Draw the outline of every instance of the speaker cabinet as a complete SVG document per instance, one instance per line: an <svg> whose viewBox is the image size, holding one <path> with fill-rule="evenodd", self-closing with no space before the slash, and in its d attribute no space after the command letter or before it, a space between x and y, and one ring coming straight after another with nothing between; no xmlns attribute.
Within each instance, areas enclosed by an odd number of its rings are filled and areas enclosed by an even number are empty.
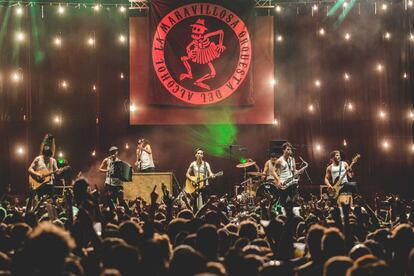
<svg viewBox="0 0 414 276"><path fill-rule="evenodd" d="M123 186L124 188L124 198L127 200L133 200L138 197L142 197L149 204L151 200L150 195L155 185L157 185L156 191L159 196L157 201L160 202L163 195L161 185L163 182L166 186L171 195L173 190L172 181L173 177L172 172L156 172L154 173L134 173L132 176L132 182L125 182Z"/></svg>

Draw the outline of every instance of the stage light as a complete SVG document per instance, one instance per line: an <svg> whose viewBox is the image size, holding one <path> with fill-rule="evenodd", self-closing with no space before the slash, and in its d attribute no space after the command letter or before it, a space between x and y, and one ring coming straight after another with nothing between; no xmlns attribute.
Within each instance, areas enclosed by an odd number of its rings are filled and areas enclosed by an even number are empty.
<svg viewBox="0 0 414 276"><path fill-rule="evenodd" d="M413 6L413 1L409 0L407 4L410 8L411 7Z"/></svg>
<svg viewBox="0 0 414 276"><path fill-rule="evenodd" d="M94 149L91 153L91 156L95 157L96 155L96 151Z"/></svg>
<svg viewBox="0 0 414 276"><path fill-rule="evenodd" d="M68 82L65 80L61 81L60 84L61 88L66 89L68 86Z"/></svg>
<svg viewBox="0 0 414 276"><path fill-rule="evenodd" d="M324 28L320 28L319 30L319 34L320 36L324 36L325 35L325 31Z"/></svg>
<svg viewBox="0 0 414 276"><path fill-rule="evenodd" d="M124 43L127 41L126 37L124 35L120 35L119 38L119 42Z"/></svg>
<svg viewBox="0 0 414 276"><path fill-rule="evenodd" d="M126 11L126 7L122 6L121 7L120 5L119 10L121 13L125 13Z"/></svg>
<svg viewBox="0 0 414 276"><path fill-rule="evenodd" d="M61 46L62 42L61 38L59 37L55 37L54 42L55 45L57 46Z"/></svg>
<svg viewBox="0 0 414 276"><path fill-rule="evenodd" d="M25 150L23 146L17 146L16 149L16 153L18 156L22 156L25 152Z"/></svg>
<svg viewBox="0 0 414 276"><path fill-rule="evenodd" d="M346 41L347 40L350 40L351 39L351 35L349 33L345 33L344 37Z"/></svg>
<svg viewBox="0 0 414 276"><path fill-rule="evenodd" d="M391 34L388 32L387 32L384 34L384 38L388 40L391 38Z"/></svg>
<svg viewBox="0 0 414 276"><path fill-rule="evenodd" d="M137 109L137 107L133 104L131 104L130 107L130 112L135 112Z"/></svg>
<svg viewBox="0 0 414 276"><path fill-rule="evenodd" d="M125 145L125 149L129 149L129 144L127 142Z"/></svg>
<svg viewBox="0 0 414 276"><path fill-rule="evenodd" d="M315 3L312 7L313 12L314 11L317 11L318 9L318 7Z"/></svg>
<svg viewBox="0 0 414 276"><path fill-rule="evenodd" d="M384 110L380 110L378 114L379 118L383 120L386 119L387 115L387 114Z"/></svg>
<svg viewBox="0 0 414 276"><path fill-rule="evenodd" d="M124 74L122 72L120 75L121 80L122 79L124 79Z"/></svg>
<svg viewBox="0 0 414 276"><path fill-rule="evenodd" d="M414 120L414 111L412 110L411 109L408 113L408 115L409 119Z"/></svg>
<svg viewBox="0 0 414 276"><path fill-rule="evenodd" d="M410 32L409 39L410 41L414 41L414 34L411 34Z"/></svg>
<svg viewBox="0 0 414 276"><path fill-rule="evenodd" d="M53 122L58 125L60 125L62 122L62 118L60 116L56 115L53 117Z"/></svg>
<svg viewBox="0 0 414 276"><path fill-rule="evenodd" d="M321 85L320 79L319 81L317 78L317 81L316 79L314 83L316 87L320 87Z"/></svg>
<svg viewBox="0 0 414 276"><path fill-rule="evenodd" d="M280 42L284 41L283 40L283 37L280 35L277 36L277 41Z"/></svg>
<svg viewBox="0 0 414 276"><path fill-rule="evenodd" d="M276 126L280 125L279 124L279 120L275 118L273 121L273 125Z"/></svg>
<svg viewBox="0 0 414 276"><path fill-rule="evenodd" d="M348 107L346 108L350 111L353 111L354 109L354 105L350 102L348 102L346 106Z"/></svg>
<svg viewBox="0 0 414 276"><path fill-rule="evenodd" d="M23 42L25 39L25 34L22 32L16 32L16 34L15 38L17 42Z"/></svg>
<svg viewBox="0 0 414 276"><path fill-rule="evenodd" d="M277 4L275 8L276 12L280 13L281 11L281 7L278 5Z"/></svg>
<svg viewBox="0 0 414 276"><path fill-rule="evenodd" d="M343 146L347 147L345 146L347 146L347 142L345 138L343 141Z"/></svg>
<svg viewBox="0 0 414 276"><path fill-rule="evenodd" d="M91 37L90 36L87 40L87 44L90 46L93 46L95 43L95 39Z"/></svg>
<svg viewBox="0 0 414 276"><path fill-rule="evenodd" d="M271 86L275 86L277 83L278 82L274 79L271 79L269 82Z"/></svg>
<svg viewBox="0 0 414 276"><path fill-rule="evenodd" d="M21 16L23 13L23 8L19 6L18 6L15 11L16 15Z"/></svg>
<svg viewBox="0 0 414 276"><path fill-rule="evenodd" d="M97 90L97 88L95 84L92 86L92 90L95 91Z"/></svg>
<svg viewBox="0 0 414 276"><path fill-rule="evenodd" d="M309 112L311 112L311 114L314 110L314 105L313 104L309 104L308 107Z"/></svg>
<svg viewBox="0 0 414 276"><path fill-rule="evenodd" d="M63 158L64 156L63 152L59 152L58 155L59 158Z"/></svg>
<svg viewBox="0 0 414 276"><path fill-rule="evenodd" d="M350 75L348 73L344 73L344 78L345 80L349 80L350 79Z"/></svg>
<svg viewBox="0 0 414 276"><path fill-rule="evenodd" d="M382 72L384 68L385 67L381 64L378 64L376 68L378 72Z"/></svg>
<svg viewBox="0 0 414 276"><path fill-rule="evenodd" d="M97 4L93 6L94 11L99 11L100 10L100 6L101 5Z"/></svg>
<svg viewBox="0 0 414 276"><path fill-rule="evenodd" d="M16 83L20 82L23 78L22 74L18 71L14 71L16 72L12 72L11 76L11 80L15 83Z"/></svg>
<svg viewBox="0 0 414 276"><path fill-rule="evenodd" d="M404 73L403 76L404 79L407 79L408 77L407 73Z"/></svg>
<svg viewBox="0 0 414 276"><path fill-rule="evenodd" d="M391 146L390 140L389 142L387 139L384 139L382 142L382 146L384 150L388 150Z"/></svg>
<svg viewBox="0 0 414 276"><path fill-rule="evenodd" d="M348 6L348 2L344 2L343 5L344 9L345 8Z"/></svg>
<svg viewBox="0 0 414 276"><path fill-rule="evenodd" d="M59 5L58 8L58 12L60 15L64 14L65 10L65 8Z"/></svg>
<svg viewBox="0 0 414 276"><path fill-rule="evenodd" d="M383 3L381 7L382 10L385 11L386 11L388 7L387 4Z"/></svg>
<svg viewBox="0 0 414 276"><path fill-rule="evenodd" d="M316 151L320 152L322 149L322 145L318 143L315 145L315 147Z"/></svg>
<svg viewBox="0 0 414 276"><path fill-rule="evenodd" d="M412 153L414 153L414 144L411 144L409 147Z"/></svg>

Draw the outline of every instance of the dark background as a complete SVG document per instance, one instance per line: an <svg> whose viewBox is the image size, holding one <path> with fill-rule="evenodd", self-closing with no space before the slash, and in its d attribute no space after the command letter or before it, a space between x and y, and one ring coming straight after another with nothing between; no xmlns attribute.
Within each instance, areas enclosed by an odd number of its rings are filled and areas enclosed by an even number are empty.
<svg viewBox="0 0 414 276"><path fill-rule="evenodd" d="M408 39L413 27L413 9L405 10L403 2L391 2L385 12L378 7L375 14L374 3L368 1L355 5L342 23L338 22L340 12L330 18L325 15L330 6L321 6L312 16L311 5L294 4L282 6L282 13L276 13L274 9L256 9L258 16L275 16L275 35L283 35L283 41L275 44L275 94L268 99L275 102L275 116L280 125L229 125L222 128L208 125L186 126L129 126L129 48L117 42L120 32L128 36L128 15L119 13L115 6L103 6L99 12L93 11L90 6L67 7L64 16L58 16L55 6L37 4L31 7L24 7L24 15L20 18L15 16L12 7L0 7L0 186L10 183L15 194L27 193L27 167L37 154L44 134L51 131L56 137L57 148L76 171L81 171L93 182L101 185L103 177L96 172L110 145L115 144L122 148L122 157L133 163L136 138L144 136L152 142L158 171L173 170L180 181L184 179L185 170L194 157L193 151L198 145L210 148L218 132L231 131L233 137L224 144L212 145L224 149L205 153L214 171L224 170L225 175L214 183L213 189L221 193L230 191L234 183L240 182L240 171L234 167L241 157L250 157L259 161L261 168L268 155L269 141L287 139L296 145L296 152L310 163L309 171L313 184L303 179L303 188L315 191L322 182L330 151L338 148L344 151L348 160L358 151L363 156L355 168L360 189L364 195L372 195L377 192L397 192L407 197L413 195L413 180L412 121L407 114L413 106L413 42ZM10 81L10 73L19 68L23 74L23 81L17 84ZM27 39L21 44L16 44L14 37L16 28L24 30ZM64 43L57 49L51 41L60 32ZM86 46L86 38L93 33L96 38L96 47ZM379 107L388 112L387 120L381 122L378 118ZM54 124L51 117L60 113L63 119L61 125ZM352 101L356 109L351 113L344 108L347 101ZM385 138L390 140L390 149L384 150L380 144ZM17 145L22 145L26 151L23 155L16 155ZM67 89L60 88L59 83L64 78L69 84ZM383 63L384 69L381 73L375 69L378 62ZM318 31L322 26L326 32L324 37L318 37ZM345 32L351 33L351 41L345 41L343 37ZM312 114L307 110L310 102L316 107ZM351 75L350 82L344 81L344 71ZM386 31L391 32L391 40L383 39ZM314 79L320 79L321 87L315 87ZM321 152L315 149L317 142L323 146ZM348 146L342 146L345 138ZM90 154L96 149L96 157ZM94 83L97 91L91 90ZM405 71L408 78L402 78Z"/></svg>

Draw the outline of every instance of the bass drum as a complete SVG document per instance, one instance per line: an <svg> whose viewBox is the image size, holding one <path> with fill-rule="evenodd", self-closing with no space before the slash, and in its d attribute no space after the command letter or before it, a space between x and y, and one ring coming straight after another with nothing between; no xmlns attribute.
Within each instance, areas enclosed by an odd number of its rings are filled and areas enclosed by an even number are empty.
<svg viewBox="0 0 414 276"><path fill-rule="evenodd" d="M278 196L278 190L274 184L272 183L274 182L265 182L259 186L256 192L256 197L265 197L270 195L271 196L274 198Z"/></svg>

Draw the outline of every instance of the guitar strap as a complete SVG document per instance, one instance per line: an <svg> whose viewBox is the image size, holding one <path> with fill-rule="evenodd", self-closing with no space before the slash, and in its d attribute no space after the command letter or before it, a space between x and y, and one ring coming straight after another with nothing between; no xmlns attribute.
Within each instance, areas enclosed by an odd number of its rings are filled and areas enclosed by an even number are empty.
<svg viewBox="0 0 414 276"><path fill-rule="evenodd" d="M294 174L293 168L293 164L290 163L293 161L293 160L294 159L289 157L287 161L286 159L286 162L290 171L291 171L292 175Z"/></svg>
<svg viewBox="0 0 414 276"><path fill-rule="evenodd" d="M342 162L343 161L339 161L339 168L338 179L342 178L341 177ZM334 179L334 183L336 180L337 179ZM340 182L339 184L341 184Z"/></svg>

